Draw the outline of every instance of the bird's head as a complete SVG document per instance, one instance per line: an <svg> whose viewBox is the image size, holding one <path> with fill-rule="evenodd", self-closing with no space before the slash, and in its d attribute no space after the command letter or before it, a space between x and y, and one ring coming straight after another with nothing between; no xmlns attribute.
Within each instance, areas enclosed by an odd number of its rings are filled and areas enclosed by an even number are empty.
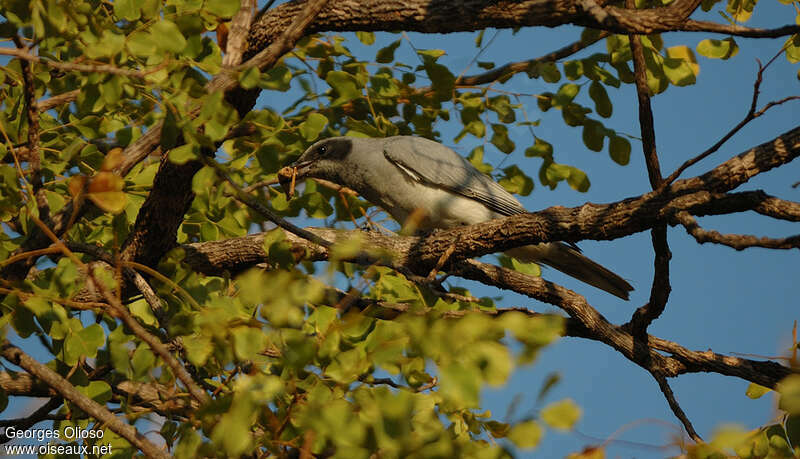
<svg viewBox="0 0 800 459"><path fill-rule="evenodd" d="M309 177L324 179L336 183L342 183L341 174L342 170L347 167L345 160L352 149L353 144L352 139L344 137L334 137L318 141L310 147L293 163L281 169L278 173L278 179L287 196L293 195L293 184Z"/></svg>

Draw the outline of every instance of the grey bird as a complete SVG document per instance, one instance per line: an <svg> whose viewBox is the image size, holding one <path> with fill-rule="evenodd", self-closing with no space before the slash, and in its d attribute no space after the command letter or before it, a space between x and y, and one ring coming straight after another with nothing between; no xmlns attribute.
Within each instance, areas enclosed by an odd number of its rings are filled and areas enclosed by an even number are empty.
<svg viewBox="0 0 800 459"><path fill-rule="evenodd" d="M418 230L443 229L480 223L488 220L527 212L519 201L491 178L477 170L464 158L446 146L425 138L409 136L396 136L385 138L365 138L335 137L318 141L310 147L292 164L279 172L279 178L287 194L291 183L308 177L324 179L354 190L370 202L381 207L403 226L413 225ZM520 261L542 263L627 301L633 287L621 277L583 255L576 247L559 242L523 246L505 252Z"/></svg>

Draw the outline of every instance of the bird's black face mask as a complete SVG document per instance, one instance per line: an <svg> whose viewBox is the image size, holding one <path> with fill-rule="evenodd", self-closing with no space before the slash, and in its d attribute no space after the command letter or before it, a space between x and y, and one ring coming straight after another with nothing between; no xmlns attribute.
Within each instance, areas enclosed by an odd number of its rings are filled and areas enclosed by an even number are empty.
<svg viewBox="0 0 800 459"><path fill-rule="evenodd" d="M334 182L338 181L337 163L344 159L351 150L353 144L349 139L339 138L320 140L310 147L293 163L281 169L278 173L278 181L289 199L293 196L296 183L308 177L329 180Z"/></svg>

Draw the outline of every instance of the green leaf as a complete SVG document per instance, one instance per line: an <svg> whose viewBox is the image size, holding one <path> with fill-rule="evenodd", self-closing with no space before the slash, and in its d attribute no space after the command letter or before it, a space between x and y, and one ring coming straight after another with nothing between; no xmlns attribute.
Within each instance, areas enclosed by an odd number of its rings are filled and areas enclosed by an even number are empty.
<svg viewBox="0 0 800 459"><path fill-rule="evenodd" d="M513 426L508 434L507 438L511 441L518 447L524 449L531 449L536 447L539 443L544 434L544 430L536 421L524 421Z"/></svg>
<svg viewBox="0 0 800 459"><path fill-rule="evenodd" d="M582 139L587 148L593 151L599 152L603 149L606 131L604 126L599 122L593 120L589 120L584 123L582 134Z"/></svg>
<svg viewBox="0 0 800 459"><path fill-rule="evenodd" d="M752 399L757 399L761 397L765 394L771 391L771 389L752 382L748 386L746 393L747 396Z"/></svg>
<svg viewBox="0 0 800 459"><path fill-rule="evenodd" d="M376 54L376 58L375 58L378 63L384 63L384 64L392 62L394 59L394 54L396 50L401 44L401 40L398 40L379 50Z"/></svg>
<svg viewBox="0 0 800 459"><path fill-rule="evenodd" d="M534 187L533 180L528 176L516 165L513 165L503 169L504 177L499 180L498 183L505 188L508 192L525 196L530 194Z"/></svg>
<svg viewBox="0 0 800 459"><path fill-rule="evenodd" d="M425 63L424 68L432 83L432 85L436 94L440 100L447 100L451 98L455 85L455 76L451 73L449 68L443 65L436 63L431 60Z"/></svg>
<svg viewBox="0 0 800 459"><path fill-rule="evenodd" d="M362 96L362 92L353 76L347 72L334 70L329 72L324 80L338 93L338 97L331 104L335 106L340 105L353 99L359 98Z"/></svg>
<svg viewBox="0 0 800 459"><path fill-rule="evenodd" d="M575 424L581 417L581 409L572 399L565 399L564 400L550 404L542 410L541 415L542 420L554 429L563 430L571 430Z"/></svg>
<svg viewBox="0 0 800 459"><path fill-rule="evenodd" d="M777 390L780 394L779 408L791 414L800 414L800 375L794 374L785 378L778 383Z"/></svg>
<svg viewBox="0 0 800 459"><path fill-rule="evenodd" d="M239 2L227 0L206 0L204 5L206 11L221 18L230 18L238 11L240 4Z"/></svg>
<svg viewBox="0 0 800 459"><path fill-rule="evenodd" d="M243 89L251 89L259 85L261 81L261 75L259 69L254 66L253 67L249 67L239 74L239 82Z"/></svg>
<svg viewBox="0 0 800 459"><path fill-rule="evenodd" d="M92 358L96 357L98 348L105 343L105 335L101 326L97 324L93 324L77 332L69 334L64 343L65 363L70 366L75 364L79 357L88 357Z"/></svg>
<svg viewBox="0 0 800 459"><path fill-rule="evenodd" d="M375 35L371 32L357 31L356 34L357 38L365 45L370 45L374 44L375 40Z"/></svg>
<svg viewBox="0 0 800 459"><path fill-rule="evenodd" d="M553 106L557 108L562 108L569 104L576 97L580 90L580 86L572 83L564 83L559 89L553 99Z"/></svg>
<svg viewBox="0 0 800 459"><path fill-rule="evenodd" d="M728 59L734 56L738 53L738 46L733 38L730 37L722 40L712 39L702 40L697 46L697 52L702 55L708 58L721 59Z"/></svg>
<svg viewBox="0 0 800 459"><path fill-rule="evenodd" d="M114 3L114 14L116 14L118 18L133 21L138 20L142 13L141 3L143 2L140 0L116 0Z"/></svg>
<svg viewBox="0 0 800 459"><path fill-rule="evenodd" d="M156 358L147 345L143 343L141 343L134 352L131 361L131 365L135 379L146 379L156 363Z"/></svg>
<svg viewBox="0 0 800 459"><path fill-rule="evenodd" d="M288 68L282 65L278 65L265 73L261 74L262 77L259 83L259 87L270 90L287 91L291 86L292 73Z"/></svg>
<svg viewBox="0 0 800 459"><path fill-rule="evenodd" d="M629 163L631 151L631 146L628 140L620 136L614 135L610 137L609 148L609 153L612 159L617 163L624 166Z"/></svg>
<svg viewBox="0 0 800 459"><path fill-rule="evenodd" d="M580 78L584 73L583 62L579 60L571 60L573 61L568 61L563 64L564 70L565 75L569 80L574 81Z"/></svg>
<svg viewBox="0 0 800 459"><path fill-rule="evenodd" d="M190 160L194 160L198 158L199 151L199 147L195 145L189 144L185 144L173 149L169 151L169 160L176 164L184 164Z"/></svg>
<svg viewBox="0 0 800 459"><path fill-rule="evenodd" d="M315 112L310 114L309 114L305 121L299 125L299 131L305 140L309 142L316 140L328 122L328 118L321 114Z"/></svg>
<svg viewBox="0 0 800 459"><path fill-rule="evenodd" d="M156 42L160 50L169 52L178 53L186 47L186 40L175 23L166 19L163 19L152 26L151 31L157 41Z"/></svg>
<svg viewBox="0 0 800 459"><path fill-rule="evenodd" d="M792 448L796 449L800 448L800 414L795 414L787 417L785 424L785 428L787 436Z"/></svg>
<svg viewBox="0 0 800 459"><path fill-rule="evenodd" d="M477 408L479 400L480 382L481 379L477 371L474 367L467 367L461 364L455 363L441 368L440 373L441 379L440 386L440 392L445 399L465 408Z"/></svg>
<svg viewBox="0 0 800 459"><path fill-rule="evenodd" d="M590 182L586 173L583 171L576 168L572 168L569 177L567 177L567 182L571 188L577 191L582 192L587 192L590 187Z"/></svg>
<svg viewBox="0 0 800 459"><path fill-rule="evenodd" d="M130 310L132 315L137 318L143 323L150 326L156 326L158 322L156 318L153 314L151 307L143 298L139 300L135 301L128 306Z"/></svg>
<svg viewBox="0 0 800 459"><path fill-rule="evenodd" d="M522 262L514 258L510 258L511 266L512 269L519 272L536 277L541 277L541 268L538 264L533 262L529 263Z"/></svg>
<svg viewBox="0 0 800 459"><path fill-rule="evenodd" d="M267 338L263 331L257 328L245 327L237 327L231 330L231 334L233 337L234 351L237 358L242 361L252 360L267 347Z"/></svg>
<svg viewBox="0 0 800 459"><path fill-rule="evenodd" d="M546 396L561 380L561 374L558 372L551 372L547 377L544 383L537 396L537 402L542 401Z"/></svg>
<svg viewBox="0 0 800 459"><path fill-rule="evenodd" d="M128 50L134 55L146 58L157 53L158 47L158 42L149 31L137 31L130 34L126 43Z"/></svg>
<svg viewBox="0 0 800 459"><path fill-rule="evenodd" d="M552 158L553 153L553 149L552 145L548 142L536 137L534 145L530 147L525 150L525 156L530 157L535 157Z"/></svg>
<svg viewBox="0 0 800 459"><path fill-rule="evenodd" d="M785 55L788 61L793 64L800 62L800 34L795 34L789 38L785 44ZM800 21L800 18L797 19Z"/></svg>
<svg viewBox="0 0 800 459"><path fill-rule="evenodd" d="M183 342L186 353L186 357L190 363L198 367L203 366L213 351L214 347L209 337L196 335L183 336Z"/></svg>
<svg viewBox="0 0 800 459"><path fill-rule="evenodd" d="M696 80L695 74L688 62L682 59L664 58L663 63L663 69L664 73L673 85L678 86L686 86L695 84Z"/></svg>
<svg viewBox="0 0 800 459"><path fill-rule="evenodd" d="M612 114L613 110L613 106L603 85L594 80L590 85L589 94L595 104L595 111L601 116L608 119Z"/></svg>
<svg viewBox="0 0 800 459"><path fill-rule="evenodd" d="M505 125L499 124L492 124L493 136L492 134L491 143L501 151L506 154L509 154L514 151L515 145L508 135L508 129Z"/></svg>
<svg viewBox="0 0 800 459"><path fill-rule="evenodd" d="M87 386L74 386L77 390L98 403L104 404L111 400L113 393L109 384L104 381L99 381L95 380L89 382Z"/></svg>
<svg viewBox="0 0 800 459"><path fill-rule="evenodd" d="M494 111L497 115L499 120L503 123L511 123L515 121L515 113L513 108L511 105L509 97L505 95L489 98L487 106L490 110Z"/></svg>

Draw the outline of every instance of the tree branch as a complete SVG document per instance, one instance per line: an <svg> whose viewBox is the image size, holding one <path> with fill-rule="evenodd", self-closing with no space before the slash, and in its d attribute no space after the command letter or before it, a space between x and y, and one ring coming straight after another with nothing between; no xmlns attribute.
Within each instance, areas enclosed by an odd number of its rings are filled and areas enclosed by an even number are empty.
<svg viewBox="0 0 800 459"><path fill-rule="evenodd" d="M240 63L247 46L247 37L249 30L255 11L256 5L254 0L241 0L239 10L232 19L230 25L230 32L228 35L226 51L222 64L227 67L234 67Z"/></svg>
<svg viewBox="0 0 800 459"><path fill-rule="evenodd" d="M21 367L56 391L63 397L73 403L94 418L106 425L110 429L124 438L134 446L150 457L167 459L169 455L152 443L132 426L123 422L104 407L76 390L67 380L51 369L33 359L16 346L4 341L0 347L0 354L10 362Z"/></svg>
<svg viewBox="0 0 800 459"><path fill-rule="evenodd" d="M749 235L729 234L722 234L716 231L705 230L700 227L695 218L685 211L676 213L675 218L698 243L703 244L708 242L725 245L740 251L752 247L759 247L773 249L789 249L800 248L800 235L777 239Z"/></svg>
<svg viewBox="0 0 800 459"><path fill-rule="evenodd" d="M742 128L751 121L761 116L772 107L777 106L800 97L794 96L771 102L765 105L762 109L757 111L758 98L760 93L760 86L763 80L763 73L766 69L782 53L782 49L763 67L759 61L758 64L759 68L754 85L751 104L744 118L718 141L708 149L680 165L667 179L662 182L662 187L671 183L680 176L683 171L714 153L726 142Z"/></svg>
<svg viewBox="0 0 800 459"><path fill-rule="evenodd" d="M105 64L81 64L69 62L61 62L45 58L31 54L25 49L20 49L0 48L0 55L14 56L25 62L40 63L49 67L65 71L75 71L85 73L104 73L127 76L137 78L144 78L149 74L153 73L161 69L157 68L146 71L140 71L127 69Z"/></svg>
<svg viewBox="0 0 800 459"><path fill-rule="evenodd" d="M631 329L639 347L644 351L642 342L645 338L647 329L651 323L663 313L671 291L669 265L671 254L668 243L666 223L662 223L651 230L651 240L654 251L654 272L650 295L648 303L636 310L631 318ZM631 34L629 39L634 65L634 74L638 101L640 128L643 152L649 179L652 189L656 190L662 185L663 179L661 173L656 144L654 122L650 98L650 90L647 83L646 66L643 47L639 36ZM626 6L631 9L635 9L635 0L626 0Z"/></svg>
<svg viewBox="0 0 800 459"><path fill-rule="evenodd" d="M49 207L47 199L43 191L43 181L41 170L40 133L39 115L40 111L36 102L36 95L35 78L32 67L31 62L23 59L20 63L24 86L23 91L26 109L26 114L28 125L27 139L28 153L28 161L30 168L30 177L29 181L32 186L32 194L35 199L39 213L39 217L45 220L49 218ZM27 53L27 50L15 35L14 40L18 51Z"/></svg>
<svg viewBox="0 0 800 459"><path fill-rule="evenodd" d="M677 401L671 388L668 383L667 379L663 376L654 373L653 376L656 380L671 409L677 418L680 420L689 436L697 443L701 443L703 441L682 409Z"/></svg>

